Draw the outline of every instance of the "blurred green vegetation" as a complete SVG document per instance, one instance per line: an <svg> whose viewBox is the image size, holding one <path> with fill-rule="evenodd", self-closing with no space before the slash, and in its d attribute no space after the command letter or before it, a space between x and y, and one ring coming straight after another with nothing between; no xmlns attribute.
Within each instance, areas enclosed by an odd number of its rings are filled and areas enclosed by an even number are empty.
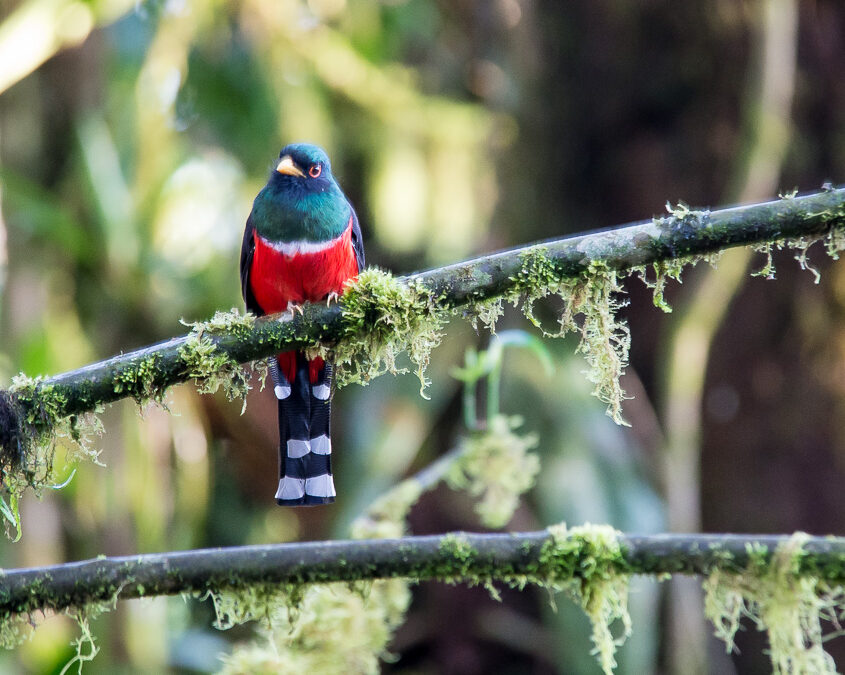
<svg viewBox="0 0 845 675"><path fill-rule="evenodd" d="M280 146L297 139L322 144L362 219L368 261L401 274L525 241L651 216L669 199L714 206L739 195L754 130L767 122L746 113L756 102L755 35L764 29L763 0L662 3L518 0L0 0L0 375L56 373L185 331L178 319L198 320L241 303L236 264L244 220ZM23 540L0 543L1 567L40 565L95 556L343 536L352 518L385 489L455 446L463 421L461 383L448 375L469 348L485 348L487 338L454 321L431 366L431 401L423 401L412 375L341 390L335 404L337 504L328 509L290 510L275 508L276 405L269 393L252 391L247 409L179 386L168 395L167 411L121 403L103 413L102 467L82 465L66 489L23 501ZM845 438L839 419L845 403L845 271L825 263L820 287L781 256L777 283L746 282L716 333L706 338L695 465L701 469L700 522L707 530L843 533ZM632 365L623 385L634 397L624 409L633 429L616 428L590 394L571 342L548 343L556 373L549 377L530 354L509 350L502 375L500 410L524 417L523 429L539 435L539 482L509 524L515 530L592 521L643 534L667 528L663 474L666 346L677 319L654 310L646 288L631 280ZM506 592L500 605L481 590L425 584L417 587L407 623L396 635L387 671L412 673L596 673L586 620L562 599L553 614L543 594ZM779 187L808 189L845 177L845 11L837 0L798 1L797 72L783 157L773 161ZM214 672L233 641L249 639L249 630L214 631L210 606L176 599L124 603L91 625L101 651L86 673ZM630 597L635 634L619 653L620 673L655 672L666 665L666 616L656 583L644 580ZM42 622L31 641L0 658L2 672L58 672L69 658L76 625L58 616ZM417 534L481 527L469 496L442 487L424 497L409 521ZM712 672L768 672L762 642L748 633L734 661L713 655ZM693 274L683 287L668 290L670 304L683 308L699 277ZM499 327L527 328L521 316L508 313ZM679 370L700 345L681 343ZM726 306L733 290L713 300Z"/></svg>

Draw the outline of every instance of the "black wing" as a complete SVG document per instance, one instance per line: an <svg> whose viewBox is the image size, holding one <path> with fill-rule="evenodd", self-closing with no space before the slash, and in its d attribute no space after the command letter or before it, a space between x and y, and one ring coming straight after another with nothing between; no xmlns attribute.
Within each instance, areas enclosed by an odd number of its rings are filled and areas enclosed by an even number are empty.
<svg viewBox="0 0 845 675"><path fill-rule="evenodd" d="M357 215L352 208L353 222L351 239L356 258L358 270L359 274L364 269L365 263L365 258L362 234Z"/></svg>
<svg viewBox="0 0 845 675"><path fill-rule="evenodd" d="M259 316L263 315L264 313L255 298L250 287L249 280L249 276L253 258L255 246L254 235L254 227L251 221L251 213L247 220L245 228L241 251L240 262L240 271L242 295L246 305L246 309Z"/></svg>

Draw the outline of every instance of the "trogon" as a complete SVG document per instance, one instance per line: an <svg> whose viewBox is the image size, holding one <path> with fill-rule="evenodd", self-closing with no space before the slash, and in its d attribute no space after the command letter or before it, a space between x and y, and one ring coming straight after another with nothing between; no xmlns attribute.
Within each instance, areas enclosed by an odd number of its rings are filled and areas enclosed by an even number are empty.
<svg viewBox="0 0 845 675"><path fill-rule="evenodd" d="M356 277L364 265L362 234L355 211L333 176L329 159L323 148L308 144L291 144L282 149L266 184L256 197L245 227L240 260L241 288L247 309L258 315L294 310L303 302L331 301L341 293L347 281ZM279 505L308 505L332 503L336 495L331 466L331 439L330 426L332 365L319 358L308 360L301 351L288 351L273 359L270 367L279 414L280 462L278 489L275 496Z"/></svg>

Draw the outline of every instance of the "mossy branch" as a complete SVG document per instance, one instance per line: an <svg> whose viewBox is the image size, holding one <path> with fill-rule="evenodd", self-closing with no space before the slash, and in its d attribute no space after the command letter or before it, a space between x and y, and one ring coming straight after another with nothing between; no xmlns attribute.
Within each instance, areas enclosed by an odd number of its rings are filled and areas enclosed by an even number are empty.
<svg viewBox="0 0 845 675"><path fill-rule="evenodd" d="M682 205L673 209L669 215L630 225L520 247L397 279L415 292L409 302L424 294L437 310L451 311L498 298L534 293L587 273L598 264L617 272L692 256L705 255L738 245L758 245L790 239L813 240L845 225L845 187L767 202L712 211L694 211ZM36 405L39 393L49 391L57 415L70 416L94 410L100 405L128 397L156 397L169 386L208 374L196 369L196 351L190 345L198 339L195 332L39 381L33 397L22 397L20 402L28 411ZM212 326L198 324L206 349L234 363L246 363L293 348L312 348L318 344L332 345L385 330L377 325L380 314L370 315L360 306L355 321L345 321L344 305L305 304L301 313L283 314L238 322L230 327L223 320ZM381 309L375 299L369 308L375 312Z"/></svg>
<svg viewBox="0 0 845 675"><path fill-rule="evenodd" d="M237 547L95 559L46 567L3 571L0 589L0 619L52 610L59 611L114 600L180 594L196 594L261 585L295 585L397 578L490 584L496 581L522 587L526 582L548 586L574 579L586 579L597 564L591 538L574 528L561 539L547 531L501 534L450 533L445 535L404 537L399 539L348 540ZM740 574L750 566L761 567L771 563L778 548L789 543L791 537L776 535L679 535L619 536L619 551L599 563L621 574L664 575L668 574L709 575L718 570L725 574ZM793 571L796 576L812 577L829 584L845 584L845 537L804 537Z"/></svg>

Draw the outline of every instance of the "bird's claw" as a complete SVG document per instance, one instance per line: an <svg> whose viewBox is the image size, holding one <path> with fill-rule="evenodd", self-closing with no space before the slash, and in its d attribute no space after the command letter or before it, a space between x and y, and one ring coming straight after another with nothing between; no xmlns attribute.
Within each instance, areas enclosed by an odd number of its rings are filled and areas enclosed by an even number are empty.
<svg viewBox="0 0 845 675"><path fill-rule="evenodd" d="M304 317L304 310L301 304L289 303L287 309L293 317L297 313Z"/></svg>
<svg viewBox="0 0 845 675"><path fill-rule="evenodd" d="M326 306L329 307L332 303L337 302L340 296L338 293L333 291L334 292L330 292L327 296L326 302Z"/></svg>

